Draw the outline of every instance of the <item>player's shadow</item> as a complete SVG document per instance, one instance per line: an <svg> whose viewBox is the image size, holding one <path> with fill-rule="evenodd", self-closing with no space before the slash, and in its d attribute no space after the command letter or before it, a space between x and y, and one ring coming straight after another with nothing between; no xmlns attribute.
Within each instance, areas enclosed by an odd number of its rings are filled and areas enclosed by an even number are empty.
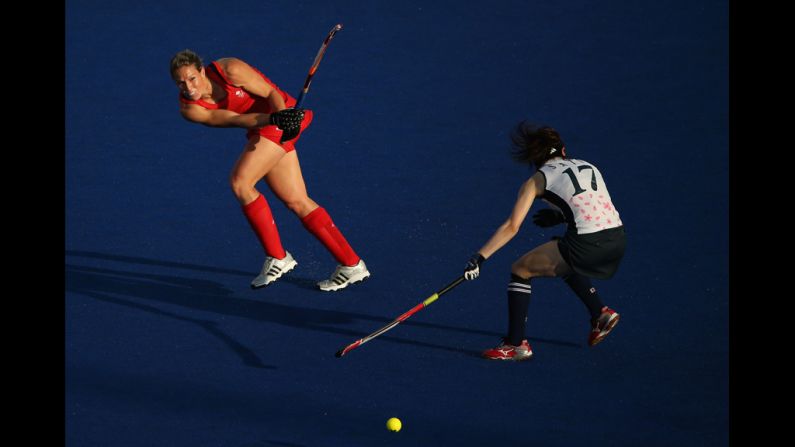
<svg viewBox="0 0 795 447"><path fill-rule="evenodd" d="M67 250L66 255L71 256L143 265L185 269L193 271L224 274L253 278L258 272L247 271L208 266L204 265L169 261L155 260L145 258L121 255L102 253L78 250ZM280 279L280 282L286 282L307 290L317 290L316 281L309 278L304 278L292 275L287 275Z"/></svg>
<svg viewBox="0 0 795 447"><path fill-rule="evenodd" d="M250 349L227 334L219 328L217 322L186 317L170 312L159 309L153 306L111 296L106 294L88 291L80 292L84 295L100 301L124 306L151 313L158 316L165 317L180 321L192 323L198 326L221 341L233 351L241 358L245 365L257 368L268 369L275 369L274 366L263 364L259 357ZM67 281L69 280L69 276L67 272Z"/></svg>
<svg viewBox="0 0 795 447"><path fill-rule="evenodd" d="M393 319L368 315L330 310L304 308L241 298L218 282L174 275L136 272L111 268L82 266L66 263L66 291L168 317L194 323L221 340L242 358L245 364L256 367L265 367L252 351L222 332L210 321L186 317L129 299L142 299L202 311L288 326L304 330L311 330L344 335L352 341L362 337L364 333L343 328L362 320L372 321L384 325ZM85 257L154 266L175 267L188 270L249 276L248 272L197 265L79 251L66 251L67 256ZM378 338L383 341L444 350L457 353L472 354L461 348L423 342L387 335ZM406 325L485 335L496 338L500 334L480 330L419 322L405 322ZM546 340L547 343L579 347L579 345L567 342ZM374 324L373 331L380 325Z"/></svg>

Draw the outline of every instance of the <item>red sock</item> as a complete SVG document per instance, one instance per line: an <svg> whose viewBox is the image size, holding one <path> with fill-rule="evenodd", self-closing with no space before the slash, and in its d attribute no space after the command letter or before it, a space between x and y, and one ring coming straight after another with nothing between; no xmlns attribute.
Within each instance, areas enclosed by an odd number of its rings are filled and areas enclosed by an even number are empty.
<svg viewBox="0 0 795 447"><path fill-rule="evenodd" d="M301 219L304 226L310 232L326 247L340 264L347 266L352 266L358 263L360 259L348 243L340 231L334 224L331 218L324 208L319 207Z"/></svg>
<svg viewBox="0 0 795 447"><path fill-rule="evenodd" d="M279 234L269 206L263 195L260 194L254 201L242 207L243 212L263 247L267 255L279 259L285 258L286 253L281 243Z"/></svg>

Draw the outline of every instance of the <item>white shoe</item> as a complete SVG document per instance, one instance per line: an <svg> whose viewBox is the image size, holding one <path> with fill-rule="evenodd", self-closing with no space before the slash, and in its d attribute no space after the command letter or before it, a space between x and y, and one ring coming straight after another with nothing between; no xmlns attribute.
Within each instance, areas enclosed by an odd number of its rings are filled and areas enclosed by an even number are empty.
<svg viewBox="0 0 795 447"><path fill-rule="evenodd" d="M320 289L324 291L335 291L346 287L349 285L362 281L371 275L362 259L354 266L348 266L338 265L330 279L318 282L317 284Z"/></svg>
<svg viewBox="0 0 795 447"><path fill-rule="evenodd" d="M277 280L283 275L290 271L297 266L297 262L289 252L286 252L286 256L282 259L279 259L268 256L265 261L260 274L251 282L251 287L255 289L266 286Z"/></svg>

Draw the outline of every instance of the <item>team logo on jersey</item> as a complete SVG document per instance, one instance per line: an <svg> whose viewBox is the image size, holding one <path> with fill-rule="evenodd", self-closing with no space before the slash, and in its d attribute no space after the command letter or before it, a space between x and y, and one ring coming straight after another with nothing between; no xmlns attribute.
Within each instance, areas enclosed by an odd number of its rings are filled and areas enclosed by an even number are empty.
<svg viewBox="0 0 795 447"><path fill-rule="evenodd" d="M243 90L236 90L235 93L236 96L242 98L244 95L242 91Z"/></svg>

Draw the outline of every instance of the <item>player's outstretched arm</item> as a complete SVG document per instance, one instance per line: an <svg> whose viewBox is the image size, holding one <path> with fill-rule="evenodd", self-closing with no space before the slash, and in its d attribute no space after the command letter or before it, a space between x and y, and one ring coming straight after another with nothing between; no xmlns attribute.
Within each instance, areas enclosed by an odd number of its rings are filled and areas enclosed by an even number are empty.
<svg viewBox="0 0 795 447"><path fill-rule="evenodd" d="M270 124L270 114L256 113L241 114L223 109L218 109L210 110L196 105L189 104L181 106L181 114L186 120L212 127L227 127L258 128Z"/></svg>
<svg viewBox="0 0 795 447"><path fill-rule="evenodd" d="M542 174L536 173L527 181L521 187L512 212L508 219L500 226L482 248L477 252L487 259L511 240L517 234L529 211L536 197L543 191L544 179Z"/></svg>

